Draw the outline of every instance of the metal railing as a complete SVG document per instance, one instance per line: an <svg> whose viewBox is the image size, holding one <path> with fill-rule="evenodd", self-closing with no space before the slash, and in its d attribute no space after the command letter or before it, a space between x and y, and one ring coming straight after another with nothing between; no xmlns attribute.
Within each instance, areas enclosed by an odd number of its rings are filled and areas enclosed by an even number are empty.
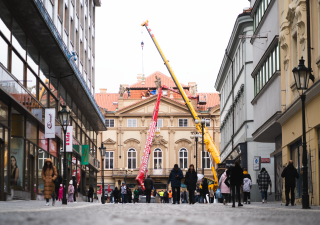
<svg viewBox="0 0 320 225"><path fill-rule="evenodd" d="M37 6L48 26L51 30L56 40L59 44L63 51L69 63L75 72L81 83L83 88L86 92L92 102L95 109L101 120L104 121L104 117L102 113L99 109L98 104L97 104L93 95L90 91L85 82L79 70L72 59L67 57L71 54L70 53L60 34L51 18L41 0L34 0Z"/></svg>

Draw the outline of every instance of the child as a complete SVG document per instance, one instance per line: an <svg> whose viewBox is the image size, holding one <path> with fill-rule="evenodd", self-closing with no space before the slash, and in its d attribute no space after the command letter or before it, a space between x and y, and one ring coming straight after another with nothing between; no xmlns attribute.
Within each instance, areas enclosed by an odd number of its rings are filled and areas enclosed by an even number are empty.
<svg viewBox="0 0 320 225"><path fill-rule="evenodd" d="M62 184L60 184L59 193L59 202L63 197L63 188Z"/></svg>
<svg viewBox="0 0 320 225"><path fill-rule="evenodd" d="M250 204L250 190L252 186L252 182L250 178L249 180L249 177L245 177L243 181L243 187L244 199L244 203L246 204Z"/></svg>
<svg viewBox="0 0 320 225"><path fill-rule="evenodd" d="M68 202L73 202L73 197L74 189L73 182L74 181L70 180L68 190Z"/></svg>

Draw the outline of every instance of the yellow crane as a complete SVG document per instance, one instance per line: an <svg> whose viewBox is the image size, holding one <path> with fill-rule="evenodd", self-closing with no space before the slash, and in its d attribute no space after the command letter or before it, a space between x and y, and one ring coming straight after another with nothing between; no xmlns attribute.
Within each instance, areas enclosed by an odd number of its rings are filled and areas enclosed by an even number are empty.
<svg viewBox="0 0 320 225"><path fill-rule="evenodd" d="M185 103L195 122L198 132L202 134L202 127L200 121L200 119L197 113L192 105L190 100L186 94L185 93L182 87L178 81L169 63L169 62L164 55L154 35L151 30L148 26L148 20L141 24L141 26L144 26L147 30L154 43L164 62L164 63L168 70L173 80L178 88L183 99ZM211 162L214 160L216 164L220 163L220 152L214 142L211 136L208 131L207 127L204 124L204 128L203 130L204 136L203 140L206 145L207 151L209 154ZM214 167L212 166L211 168L213 173L214 179L214 189L215 191L218 186L218 180L216 172Z"/></svg>

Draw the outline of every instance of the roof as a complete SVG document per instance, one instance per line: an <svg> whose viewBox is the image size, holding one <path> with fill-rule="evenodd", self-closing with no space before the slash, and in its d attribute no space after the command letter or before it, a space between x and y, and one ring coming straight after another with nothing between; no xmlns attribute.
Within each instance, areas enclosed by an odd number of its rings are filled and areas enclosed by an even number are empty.
<svg viewBox="0 0 320 225"><path fill-rule="evenodd" d="M208 95L207 96L207 101L206 105L198 105L198 110L201 111L208 111L210 107L211 108L215 106L220 105L220 102L219 93L198 93L199 95L204 94Z"/></svg>
<svg viewBox="0 0 320 225"><path fill-rule="evenodd" d="M146 77L145 78L145 84L141 84L143 83L141 81L130 85L130 88L145 88L147 87L152 88L156 88L155 82L156 80L155 76L160 77L161 79L161 84L170 87L176 87L176 85L171 77L167 76L162 73L158 71L157 71ZM187 85L181 84L182 87L188 87Z"/></svg>
<svg viewBox="0 0 320 225"><path fill-rule="evenodd" d="M118 109L118 104L113 104L114 102L118 102L118 99L120 95L117 93L96 93L95 95L95 99L98 105L103 108L107 110L108 111L116 111L117 107Z"/></svg>

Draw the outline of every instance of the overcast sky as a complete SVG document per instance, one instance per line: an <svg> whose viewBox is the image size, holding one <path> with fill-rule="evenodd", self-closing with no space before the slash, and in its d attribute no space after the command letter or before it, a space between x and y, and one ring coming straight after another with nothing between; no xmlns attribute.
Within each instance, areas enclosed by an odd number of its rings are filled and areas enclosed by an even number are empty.
<svg viewBox="0 0 320 225"><path fill-rule="evenodd" d="M109 93L114 93L118 92L120 84L134 84L137 80L137 74L142 74L142 52L140 44L142 40L145 44L144 50L144 73L146 77L157 70L169 76L169 74L158 52L145 28L139 25L144 21L149 19L149 25L166 57L169 61L180 83L197 82L199 92L215 92L214 85L236 18L249 4L249 0L128 0L102 0L102 6L96 9L96 44L95 48L96 64L95 76L96 94L100 88L107 88Z"/></svg>

